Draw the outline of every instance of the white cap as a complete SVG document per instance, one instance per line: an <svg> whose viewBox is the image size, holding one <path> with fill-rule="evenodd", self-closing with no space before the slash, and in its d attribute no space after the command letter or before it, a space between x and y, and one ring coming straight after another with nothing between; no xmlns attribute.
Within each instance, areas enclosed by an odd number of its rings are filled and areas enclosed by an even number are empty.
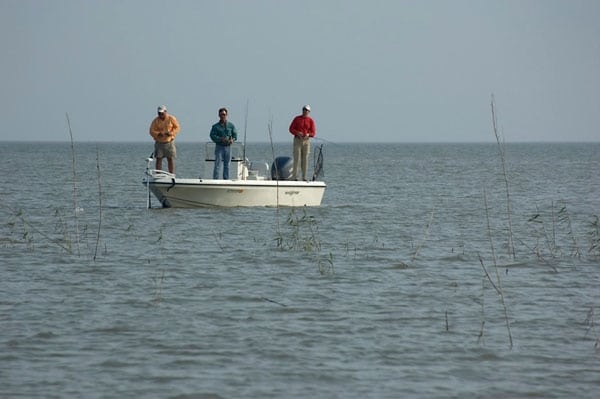
<svg viewBox="0 0 600 399"><path fill-rule="evenodd" d="M311 109L310 105L306 104L308 105L304 105L303 108L303 110L306 110L311 111Z"/></svg>
<svg viewBox="0 0 600 399"><path fill-rule="evenodd" d="M167 111L167 109L165 105L162 105L158 107L158 113L162 113Z"/></svg>

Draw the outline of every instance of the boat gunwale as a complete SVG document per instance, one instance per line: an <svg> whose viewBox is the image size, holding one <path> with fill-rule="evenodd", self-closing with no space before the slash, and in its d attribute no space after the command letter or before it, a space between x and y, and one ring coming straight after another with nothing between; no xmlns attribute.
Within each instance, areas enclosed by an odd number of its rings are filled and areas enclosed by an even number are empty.
<svg viewBox="0 0 600 399"><path fill-rule="evenodd" d="M148 183L152 186L166 186L170 187L174 186L188 186L211 187L220 187L224 188L235 187L264 187L275 188L279 187L290 188L296 187L303 188L326 188L327 186L325 182L321 181L311 181L307 182L303 181L274 181L270 180L266 181L260 180L218 180L210 179L206 180L200 179L164 179L151 179L148 181L144 181L144 184Z"/></svg>

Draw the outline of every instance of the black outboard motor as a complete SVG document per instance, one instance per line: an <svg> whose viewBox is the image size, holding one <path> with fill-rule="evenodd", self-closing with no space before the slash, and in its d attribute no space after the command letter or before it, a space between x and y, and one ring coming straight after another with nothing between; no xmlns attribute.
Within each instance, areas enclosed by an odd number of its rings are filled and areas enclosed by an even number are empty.
<svg viewBox="0 0 600 399"><path fill-rule="evenodd" d="M293 167L293 160L291 157L282 156L275 158L271 168L271 180L288 180L292 177Z"/></svg>

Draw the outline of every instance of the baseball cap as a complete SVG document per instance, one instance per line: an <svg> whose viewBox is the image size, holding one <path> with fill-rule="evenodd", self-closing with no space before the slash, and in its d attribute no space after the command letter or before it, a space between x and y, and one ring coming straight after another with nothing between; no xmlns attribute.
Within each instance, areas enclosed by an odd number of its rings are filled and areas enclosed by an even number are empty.
<svg viewBox="0 0 600 399"><path fill-rule="evenodd" d="M158 107L158 113L163 113L167 111L167 110L166 106L162 105Z"/></svg>
<svg viewBox="0 0 600 399"><path fill-rule="evenodd" d="M306 110L311 111L311 109L310 105L306 104L308 105L304 105L303 108L303 110Z"/></svg>

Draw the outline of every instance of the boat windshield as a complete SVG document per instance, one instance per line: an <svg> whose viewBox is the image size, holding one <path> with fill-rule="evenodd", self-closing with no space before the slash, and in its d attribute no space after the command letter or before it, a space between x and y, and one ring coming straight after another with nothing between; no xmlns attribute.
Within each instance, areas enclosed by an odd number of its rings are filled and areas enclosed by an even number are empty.
<svg viewBox="0 0 600 399"><path fill-rule="evenodd" d="M236 142L231 145L231 161L242 161L244 154L244 144ZM215 157L215 148L216 144L213 142L207 142L205 146L205 161L213 161L214 163Z"/></svg>

